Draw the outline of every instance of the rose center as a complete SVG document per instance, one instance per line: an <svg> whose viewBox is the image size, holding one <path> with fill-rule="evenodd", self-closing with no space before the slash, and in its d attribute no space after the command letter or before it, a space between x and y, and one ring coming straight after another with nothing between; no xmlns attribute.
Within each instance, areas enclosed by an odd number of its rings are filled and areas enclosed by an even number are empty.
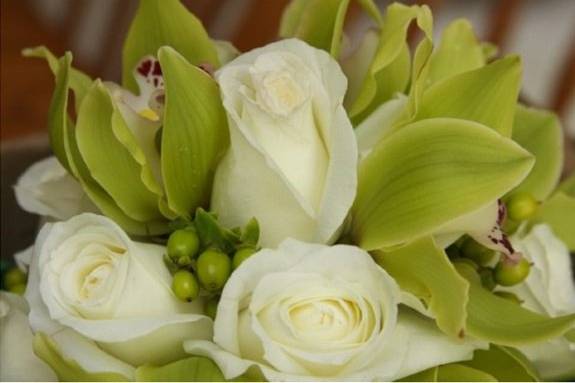
<svg viewBox="0 0 575 383"><path fill-rule="evenodd" d="M290 318L293 328L306 338L310 336L318 340L337 340L344 336L351 329L357 326L360 319L358 316L359 311L355 303L344 300L335 299L333 300L323 300L310 302L295 306L289 311Z"/></svg>
<svg viewBox="0 0 575 383"><path fill-rule="evenodd" d="M264 75L258 88L258 101L267 109L272 113L285 117L304 102L306 98L305 94L299 84L294 80L289 72L285 71L269 72Z"/></svg>
<svg viewBox="0 0 575 383"><path fill-rule="evenodd" d="M102 295L106 282L112 273L113 271L113 266L109 263L105 263L96 267L85 276L80 290L80 298L84 300L89 300L96 299Z"/></svg>

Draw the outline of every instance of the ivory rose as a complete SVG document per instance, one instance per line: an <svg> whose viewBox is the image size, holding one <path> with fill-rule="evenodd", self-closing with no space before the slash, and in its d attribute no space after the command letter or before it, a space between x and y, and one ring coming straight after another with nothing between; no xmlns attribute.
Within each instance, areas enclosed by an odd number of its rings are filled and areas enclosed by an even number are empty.
<svg viewBox="0 0 575 383"><path fill-rule="evenodd" d="M134 367L146 363L166 363L177 359L183 355L182 341L187 338L210 339L212 334L212 321L202 314L200 299L192 303L183 303L173 295L170 287L171 277L163 262L164 246L135 242L128 237L117 224L105 217L86 213L66 221L45 225L39 234L35 245L26 294L30 307L30 323L33 330L48 335L59 348L64 357L72 359L89 373L115 373L133 379Z"/></svg>
<svg viewBox="0 0 575 383"><path fill-rule="evenodd" d="M346 79L336 61L325 52L314 48L299 40L289 38L243 54L224 66L216 74L229 123L231 146L216 171L211 208L218 213L222 223L230 227L242 225L255 215L262 227L261 242L263 246L274 247L287 237L322 243L329 243L342 225L355 198L357 179L357 146L352 127L342 104L347 84Z"/></svg>
<svg viewBox="0 0 575 383"><path fill-rule="evenodd" d="M437 329L433 321L399 305L401 292L394 280L372 260L369 254L357 247L341 245L332 247L287 240L276 250L263 250L246 260L232 275L224 289L219 304L214 326L214 342L191 340L185 342L185 350L192 354L210 357L218 364L227 380L248 372L252 374L259 372L269 381L309 381L322 380L387 381L401 378L437 365L471 358L474 349L484 345L480 342L459 342L451 340Z"/></svg>

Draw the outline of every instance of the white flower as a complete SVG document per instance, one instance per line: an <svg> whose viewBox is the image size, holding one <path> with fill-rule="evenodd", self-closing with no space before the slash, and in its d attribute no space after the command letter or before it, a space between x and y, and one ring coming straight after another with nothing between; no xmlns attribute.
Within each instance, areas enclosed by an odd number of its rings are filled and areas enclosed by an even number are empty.
<svg viewBox="0 0 575 383"><path fill-rule="evenodd" d="M397 379L437 365L471 358L477 343L452 341L438 330L432 320L422 317L406 308L399 310L400 292L394 280L372 260L366 252L356 247L340 245L332 247L287 240L276 250L263 250L246 261L233 273L222 293L214 326L214 342L190 340L185 342L185 350L192 354L208 356L218 364L227 380L236 377L255 366L269 381L300 380L388 380Z"/></svg>
<svg viewBox="0 0 575 383"><path fill-rule="evenodd" d="M555 236L548 225L542 224L533 227L527 235L518 234L511 238L513 246L527 258L533 265L525 282L508 289L516 294L524 301L523 305L530 309L553 317L563 315L575 313L575 284L573 278L569 251L563 242ZM568 341L564 336L545 342L520 348L533 363L544 379L558 380L575 375L575 343Z"/></svg>
<svg viewBox="0 0 575 383"><path fill-rule="evenodd" d="M299 40L291 39L277 42L244 54L224 66L217 74L230 127L231 147L216 171L212 201L212 207L226 226L242 225L255 215L262 227L261 243L267 247L274 247L287 237L316 242L325 243L332 239L344 221L355 197L357 179L357 146L351 124L342 105L342 101L346 88L346 79L338 65L326 52L314 48Z"/></svg>
<svg viewBox="0 0 575 383"><path fill-rule="evenodd" d="M88 372L115 372L131 378L136 366L146 363L165 363L181 357L183 353L182 340L187 338L210 339L212 331L211 319L201 314L201 304L199 300L191 304L179 301L173 294L170 287L171 277L163 262L163 254L165 250L162 246L131 241L118 225L107 218L92 214L82 214L67 221L45 225L38 236L35 246L26 295L30 308L30 323L34 331L40 331L50 336L65 357L73 359Z"/></svg>
<svg viewBox="0 0 575 383"><path fill-rule="evenodd" d="M43 216L48 216L60 220L65 220L83 212L94 212L98 210L85 194L81 186L66 170L55 157L50 157L33 164L22 174L14 187L17 202L25 211Z"/></svg>
<svg viewBox="0 0 575 383"><path fill-rule="evenodd" d="M0 291L0 381L57 381L56 377L52 370L34 354L32 345L33 343L33 336L29 326L27 317L28 307L26 301L21 297L17 295Z"/></svg>

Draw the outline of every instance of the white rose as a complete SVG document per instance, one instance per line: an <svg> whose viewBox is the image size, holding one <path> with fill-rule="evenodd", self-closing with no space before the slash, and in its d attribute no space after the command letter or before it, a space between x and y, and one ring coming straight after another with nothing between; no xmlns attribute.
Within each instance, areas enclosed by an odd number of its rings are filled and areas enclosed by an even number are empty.
<svg viewBox="0 0 575 383"><path fill-rule="evenodd" d="M575 284L573 278L571 261L569 251L563 242L554 235L550 227L545 224L540 224L533 227L527 235L518 234L511 238L512 243L516 250L521 252L533 265L525 282L508 289L516 294L524 301L523 305L530 309L553 317L575 313ZM575 343L568 341L564 336L545 342L520 348L533 363L545 380L560 380L566 378L572 378L575 374Z"/></svg>
<svg viewBox="0 0 575 383"><path fill-rule="evenodd" d="M397 379L437 365L471 358L474 349L484 343L452 341L438 330L432 320L425 318L406 308L399 310L400 292L394 280L372 260L366 252L356 247L342 245L332 246L308 244L290 239L283 242L277 250L263 250L247 260L232 274L222 293L214 326L214 342L192 340L186 341L184 347L191 354L208 356L218 364L227 380L249 371L254 374L258 369L269 381L300 380L388 380Z"/></svg>
<svg viewBox="0 0 575 383"><path fill-rule="evenodd" d="M33 336L27 320L28 307L26 301L21 297L17 295L0 291L0 381L57 381L56 377L50 368L35 355L33 351Z"/></svg>
<svg viewBox="0 0 575 383"><path fill-rule="evenodd" d="M329 242L342 225L355 197L357 178L357 148L352 126L341 103L346 89L346 79L336 61L325 52L314 48L299 40L291 39L277 42L244 54L227 64L216 74L229 122L231 142L230 149L216 171L211 208L218 213L223 224L230 226L242 225L254 216L259 220L262 231L261 244L267 247L274 247L287 237L322 243Z"/></svg>
<svg viewBox="0 0 575 383"><path fill-rule="evenodd" d="M65 220L83 212L94 212L98 210L89 199L78 182L71 176L55 157L50 157L32 164L20 177L14 188L17 202L25 211L43 216L48 216L60 220Z"/></svg>
<svg viewBox="0 0 575 383"><path fill-rule="evenodd" d="M45 225L39 234L35 246L26 296L30 306L30 323L33 330L42 332L50 336L65 357L73 359L88 372L113 372L132 378L134 367L146 363L162 364L179 358L183 355L182 341L189 338L210 339L212 332L212 321L201 313L201 302L185 303L178 300L170 290L171 276L163 263L164 246L134 242L112 221L106 217L85 213L67 221Z"/></svg>

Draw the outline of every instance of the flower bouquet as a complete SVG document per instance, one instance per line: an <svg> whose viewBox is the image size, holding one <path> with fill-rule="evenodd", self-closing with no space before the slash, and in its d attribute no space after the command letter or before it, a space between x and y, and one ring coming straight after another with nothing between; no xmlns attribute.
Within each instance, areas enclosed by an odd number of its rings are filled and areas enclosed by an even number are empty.
<svg viewBox="0 0 575 383"><path fill-rule="evenodd" d="M1 375L8 380L220 381L227 380L288 381L394 381L528 381L575 378L575 293L568 250L575 250L575 177L559 182L562 165L562 132L556 116L518 103L522 65L518 56L497 57L496 47L478 40L466 19L453 21L434 42L429 7L391 4L383 15L371 0L357 0L375 24L357 47L350 47L342 31L349 0L293 0L283 13L277 42L241 54L229 43L211 39L198 20L177 0L141 0L123 46L122 85L91 78L73 67L70 52L59 58L43 47L24 50L25 56L45 58L56 79L49 114L49 133L54 156L30 167L14 188L22 208L41 215L43 224L33 247L15 256L19 267L4 274L5 286L14 293L1 293ZM420 32L414 44L407 43L410 24Z"/></svg>

